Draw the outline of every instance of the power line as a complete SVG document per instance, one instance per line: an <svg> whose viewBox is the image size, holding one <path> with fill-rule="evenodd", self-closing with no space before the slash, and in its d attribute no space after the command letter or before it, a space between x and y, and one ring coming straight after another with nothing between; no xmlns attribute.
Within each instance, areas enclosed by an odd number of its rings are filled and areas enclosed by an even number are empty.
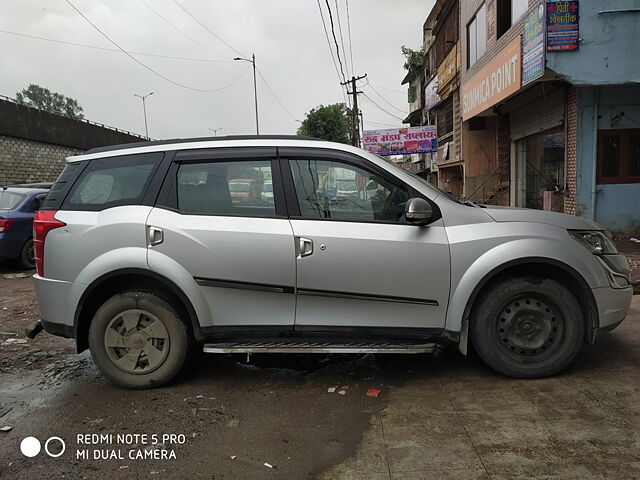
<svg viewBox="0 0 640 480"><path fill-rule="evenodd" d="M341 23L339 9L338 0L335 0L336 10L336 17L337 19L340 36L341 46L342 44L342 50L345 56L345 66L347 73L348 76L351 75L349 71L348 64L346 60L346 51L344 43L344 37L342 28Z"/></svg>
<svg viewBox="0 0 640 480"><path fill-rule="evenodd" d="M230 59L229 61L232 61L230 56L224 55L210 48L196 39L192 37L185 32L170 21L156 10L144 0L140 0L143 4L157 16L170 26L175 30L188 39L201 47L206 50L222 57Z"/></svg>
<svg viewBox="0 0 640 480"><path fill-rule="evenodd" d="M0 33L3 33L17 36L31 39L35 39L55 43L81 47L113 52L122 53L122 51L118 49L103 47L92 45L72 42L55 39L32 35L29 35L10 31L0 30ZM232 60L221 60L207 59L183 57L137 52L130 51L129 53L136 55L158 58L182 60L198 62L209 62L213 63L224 62L222 63L232 62Z"/></svg>
<svg viewBox="0 0 640 480"><path fill-rule="evenodd" d="M392 89L379 85L370 84L378 88L382 88L381 89L396 93L405 94L406 92L404 91Z"/></svg>
<svg viewBox="0 0 640 480"><path fill-rule="evenodd" d="M384 126L393 127L397 127L397 125L388 124L384 123L375 122L367 120L367 121L363 122L365 123L373 125Z"/></svg>
<svg viewBox="0 0 640 480"><path fill-rule="evenodd" d="M192 14L182 5L176 0L172 1L189 16L193 20L214 37L229 48L241 56L246 58L246 55L236 49L207 27L207 26L196 17Z"/></svg>
<svg viewBox="0 0 640 480"><path fill-rule="evenodd" d="M69 0L65 0L79 15L105 38L135 62L155 75L175 85L185 89L207 93L215 92L229 87L238 81L245 74L248 69L239 77L229 84L220 88L207 90L193 87L177 82L167 77L153 69L141 61L125 50L98 27L87 17Z"/></svg>
<svg viewBox="0 0 640 480"><path fill-rule="evenodd" d="M330 22L332 35L336 49L336 53L339 65L340 65L340 71L342 75L343 80L346 84L347 81L344 71L343 64L340 55L340 51L336 36L335 31L332 12L330 7L329 0L325 0L328 11Z"/></svg>
<svg viewBox="0 0 640 480"><path fill-rule="evenodd" d="M346 0L347 26L348 24L348 38L350 55L351 71L354 72L353 51L352 47L351 26L349 8L349 0Z"/></svg>
<svg viewBox="0 0 640 480"><path fill-rule="evenodd" d="M289 110L280 99L273 90L270 86L261 72L260 69L257 69L259 75L265 84L267 88L282 107L291 117L292 119L296 120L296 118Z"/></svg>
<svg viewBox="0 0 640 480"><path fill-rule="evenodd" d="M370 103L385 113L401 121L403 120L403 119L390 112L383 107L379 105L374 101L365 93L363 93L364 98Z"/></svg>
<svg viewBox="0 0 640 480"><path fill-rule="evenodd" d="M378 92L370 83L367 78L367 83L363 86L367 86L370 87L373 92L385 102L390 106L396 110L406 115L406 111L403 110L396 107L389 101Z"/></svg>
<svg viewBox="0 0 640 480"><path fill-rule="evenodd" d="M320 0L317 0L317 2L324 30L332 60L338 77L339 83L341 80L340 75L333 51L333 50L326 25L323 12L321 7ZM343 95L344 103L347 104L347 98L345 93L345 89L341 87L342 95Z"/></svg>

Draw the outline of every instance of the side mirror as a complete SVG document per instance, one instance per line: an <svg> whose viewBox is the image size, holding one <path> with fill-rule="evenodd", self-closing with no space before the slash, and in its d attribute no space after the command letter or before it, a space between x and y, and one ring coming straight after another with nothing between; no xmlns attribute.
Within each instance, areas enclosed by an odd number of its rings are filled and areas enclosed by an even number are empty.
<svg viewBox="0 0 640 480"><path fill-rule="evenodd" d="M419 226L423 226L429 223L433 215L433 211L430 203L424 199L420 198L412 198L407 201L405 208L405 216L407 223Z"/></svg>

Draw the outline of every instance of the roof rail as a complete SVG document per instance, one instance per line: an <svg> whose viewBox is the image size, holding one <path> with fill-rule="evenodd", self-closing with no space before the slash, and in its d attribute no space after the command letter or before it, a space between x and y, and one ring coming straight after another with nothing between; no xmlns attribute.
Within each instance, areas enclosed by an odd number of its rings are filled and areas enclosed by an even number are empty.
<svg viewBox="0 0 640 480"><path fill-rule="evenodd" d="M174 139L149 141L145 142L139 142L94 148L86 151L84 154L91 154L146 146L191 143L206 141L218 141L241 140L293 140L291 139L303 140L324 141L321 139L312 137L292 135L231 135L227 136L203 137L181 139L183 138Z"/></svg>

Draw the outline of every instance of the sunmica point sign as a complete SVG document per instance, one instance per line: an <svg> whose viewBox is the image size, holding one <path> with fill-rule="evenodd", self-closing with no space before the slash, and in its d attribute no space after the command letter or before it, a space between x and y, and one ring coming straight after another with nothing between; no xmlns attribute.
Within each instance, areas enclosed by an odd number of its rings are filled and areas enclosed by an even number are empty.
<svg viewBox="0 0 640 480"><path fill-rule="evenodd" d="M462 85L462 116L465 121L486 110L519 90L521 86L521 36L519 35L513 40L476 74Z"/></svg>

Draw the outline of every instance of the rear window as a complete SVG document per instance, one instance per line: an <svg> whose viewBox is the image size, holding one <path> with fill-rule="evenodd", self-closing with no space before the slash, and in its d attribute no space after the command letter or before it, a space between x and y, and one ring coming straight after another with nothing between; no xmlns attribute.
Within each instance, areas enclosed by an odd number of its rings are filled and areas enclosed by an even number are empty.
<svg viewBox="0 0 640 480"><path fill-rule="evenodd" d="M1 188L0 193L0 210L11 210L17 207L21 203L24 198L24 195L10 192Z"/></svg>
<svg viewBox="0 0 640 480"><path fill-rule="evenodd" d="M92 210L96 211L117 206L128 205L136 205L141 203L147 188L155 171L163 157L164 153L147 153L142 154L111 157L93 160L88 164L64 201L63 208L70 210Z"/></svg>

